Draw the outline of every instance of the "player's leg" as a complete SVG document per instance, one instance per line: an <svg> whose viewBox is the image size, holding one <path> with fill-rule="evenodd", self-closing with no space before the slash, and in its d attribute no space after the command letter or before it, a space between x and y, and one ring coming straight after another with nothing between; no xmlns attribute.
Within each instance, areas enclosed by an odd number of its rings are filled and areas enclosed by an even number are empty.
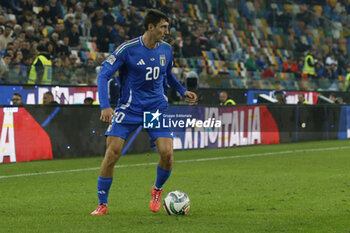
<svg viewBox="0 0 350 233"><path fill-rule="evenodd" d="M116 113L118 116L117 120L114 116L112 119L112 124L110 124L106 132L107 139L105 156L101 165L100 170L100 174L97 186L98 190L99 206L95 211L90 214L94 215L98 215L98 209L101 209L103 215L103 209L107 214L107 205L109 190L113 181L114 167L120 157L125 141L134 130L141 124L142 120L142 115L138 115L119 109Z"/></svg>
<svg viewBox="0 0 350 233"><path fill-rule="evenodd" d="M100 177L113 177L114 171L114 166L118 161L120 157L124 144L125 140L123 138L112 136L107 136L106 143L106 149L105 156L102 162L100 169Z"/></svg>
<svg viewBox="0 0 350 233"><path fill-rule="evenodd" d="M157 174L155 184L152 188L151 193L152 198L150 202L150 207L151 211L155 212L159 211L161 204L161 198L162 188L165 183L169 177L171 173L173 164L174 163L173 152L173 142L172 138L164 137L160 137L155 140L155 143L159 152L160 156L160 158L157 169Z"/></svg>
<svg viewBox="0 0 350 233"><path fill-rule="evenodd" d="M107 207L108 197L110 188L113 180L114 168L115 165L119 159L122 151L125 140L123 138L112 136L107 136L106 150L105 155L100 168L100 174L98 178L97 186L97 190L99 202L99 205L96 210L91 213L91 215L101 215L108 214Z"/></svg>
<svg viewBox="0 0 350 233"><path fill-rule="evenodd" d="M161 189L169 177L170 176L174 161L173 154L173 140L172 138L164 137L160 137L155 140L155 143L157 147L158 151L160 155L160 158L157 169L157 175L155 184L155 188L160 189Z"/></svg>

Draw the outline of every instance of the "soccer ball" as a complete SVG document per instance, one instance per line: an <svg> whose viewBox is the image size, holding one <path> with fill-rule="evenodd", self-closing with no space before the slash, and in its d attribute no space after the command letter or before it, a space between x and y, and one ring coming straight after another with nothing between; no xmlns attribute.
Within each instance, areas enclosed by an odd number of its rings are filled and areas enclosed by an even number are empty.
<svg viewBox="0 0 350 233"><path fill-rule="evenodd" d="M190 205L190 200L186 193L176 190L178 191L173 191L169 193L168 194L165 198L163 204L163 206L166 212L170 215L184 215L189 211Z"/></svg>

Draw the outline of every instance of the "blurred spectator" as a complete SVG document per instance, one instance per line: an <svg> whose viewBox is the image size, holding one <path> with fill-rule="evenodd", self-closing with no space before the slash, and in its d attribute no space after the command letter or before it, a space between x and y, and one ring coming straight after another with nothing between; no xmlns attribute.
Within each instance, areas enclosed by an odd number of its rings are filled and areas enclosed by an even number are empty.
<svg viewBox="0 0 350 233"><path fill-rule="evenodd" d="M23 12L28 11L32 11L34 4L33 6L34 1L21 0L19 4L19 8L18 10Z"/></svg>
<svg viewBox="0 0 350 233"><path fill-rule="evenodd" d="M132 6L131 6L128 14L128 18L130 22L130 27L129 34L131 38L132 38L136 37L139 33L139 32L143 30L142 19L138 13L136 7Z"/></svg>
<svg viewBox="0 0 350 233"><path fill-rule="evenodd" d="M182 48L182 53L183 57L188 58L192 56L192 52L191 50L192 48L191 37L189 36L185 38Z"/></svg>
<svg viewBox="0 0 350 233"><path fill-rule="evenodd" d="M24 75L22 76L27 76L27 68L25 64L24 63L23 58L23 54L21 50L17 50L15 54L15 56L13 60L11 61L14 63L16 63L20 65L21 73L22 74Z"/></svg>
<svg viewBox="0 0 350 233"><path fill-rule="evenodd" d="M108 38L110 43L115 43L115 41L118 35L118 31L112 26L114 25L106 25L107 30L108 34ZM110 52L112 52L111 50Z"/></svg>
<svg viewBox="0 0 350 233"><path fill-rule="evenodd" d="M315 65L315 70L317 79L320 79L322 77L325 70L325 69L324 65L323 67L321 63L317 62Z"/></svg>
<svg viewBox="0 0 350 233"><path fill-rule="evenodd" d="M128 20L127 10L125 9L120 9L120 13L117 18L116 20L118 22L116 23L125 24L129 23Z"/></svg>
<svg viewBox="0 0 350 233"><path fill-rule="evenodd" d="M251 52L250 54L249 52L249 57L247 58L245 62L245 66L248 72L249 71L254 71L252 72L259 71L260 69L260 68L256 62L256 58L255 53Z"/></svg>
<svg viewBox="0 0 350 233"><path fill-rule="evenodd" d="M74 9L75 7L75 11L74 14L75 18L80 17L81 21L84 22L88 20L89 20L89 19L86 13L84 13L82 5L82 2L77 2L79 3L75 4ZM76 22L74 23L78 23L80 22Z"/></svg>
<svg viewBox="0 0 350 233"><path fill-rule="evenodd" d="M79 50L80 46L80 39L79 28L78 24L73 24L71 29L68 34L69 40L69 46L74 48L78 50Z"/></svg>
<svg viewBox="0 0 350 233"><path fill-rule="evenodd" d="M64 17L63 12L63 8L60 2L56 0L48 0L48 3L50 7L50 13L51 17L53 17L55 24L58 20L59 19L63 19Z"/></svg>
<svg viewBox="0 0 350 233"><path fill-rule="evenodd" d="M27 40L31 43L35 42L39 42L40 40L40 38L39 33L36 33L34 28L33 26L29 26L26 28L25 39Z"/></svg>
<svg viewBox="0 0 350 233"><path fill-rule="evenodd" d="M59 51L58 55L65 57L68 57L71 53L71 48L69 46L69 37L67 36L66 35L63 39L62 43L59 44L59 48L58 52Z"/></svg>
<svg viewBox="0 0 350 233"><path fill-rule="evenodd" d="M49 4L46 4L43 9L38 15L38 17L41 23L45 25L50 25L50 26L54 24L55 22L56 24L56 22L55 18L51 14L51 9Z"/></svg>
<svg viewBox="0 0 350 233"><path fill-rule="evenodd" d="M13 38L11 37L12 33L12 26L11 28L10 24L6 24L5 27L4 33L0 35L0 51L5 49L8 43L13 41Z"/></svg>
<svg viewBox="0 0 350 233"><path fill-rule="evenodd" d="M23 26L23 28L25 28L24 25L31 25L34 19L35 19L35 15L32 11L32 8L31 8L27 10L23 10L23 13L19 15L17 21L18 19L18 24Z"/></svg>
<svg viewBox="0 0 350 233"><path fill-rule="evenodd" d="M261 77L264 78L275 78L276 76L275 70L276 70L274 65L272 64L271 64L261 73Z"/></svg>
<svg viewBox="0 0 350 233"><path fill-rule="evenodd" d="M304 64L303 71L302 73L304 78L310 78L314 79L316 77L315 68L315 59L314 61L315 52L313 49L305 58Z"/></svg>
<svg viewBox="0 0 350 233"><path fill-rule="evenodd" d="M56 32L59 36L59 40L63 40L63 39L66 35L64 23L62 22L57 22L59 23L55 24L53 33L54 32Z"/></svg>
<svg viewBox="0 0 350 233"><path fill-rule="evenodd" d="M58 105L58 102L55 101L52 92L48 91L49 92L45 92L43 96L43 104L46 105Z"/></svg>
<svg viewBox="0 0 350 233"><path fill-rule="evenodd" d="M306 99L305 101L305 97L303 93L299 93L298 96L298 103L296 104L309 104L309 103Z"/></svg>
<svg viewBox="0 0 350 233"><path fill-rule="evenodd" d="M7 83L16 84L26 84L27 82L27 80L26 73L23 73L21 69L21 65L18 63L11 63L9 66L10 71L8 75L7 82Z"/></svg>
<svg viewBox="0 0 350 233"><path fill-rule="evenodd" d="M73 13L69 13L65 15L64 18L64 26L66 31L69 32L70 32L74 23L74 15Z"/></svg>
<svg viewBox="0 0 350 233"><path fill-rule="evenodd" d="M329 65L336 64L337 66L338 62L336 59L334 54L332 53L328 55L325 61L325 64Z"/></svg>
<svg viewBox="0 0 350 233"><path fill-rule="evenodd" d="M194 39L191 44L191 50L190 50L192 54L191 57L198 57L202 56L201 47L201 42L199 37L198 37L194 38Z"/></svg>
<svg viewBox="0 0 350 233"><path fill-rule="evenodd" d="M323 71L322 68L319 72L319 76L320 76L329 80L332 79L332 74L333 76L331 66L329 64L325 64Z"/></svg>
<svg viewBox="0 0 350 233"><path fill-rule="evenodd" d="M296 62L295 61L294 62L292 58L288 57L284 57L284 61L282 65L283 69L283 72L289 72L298 73L298 66Z"/></svg>
<svg viewBox="0 0 350 233"><path fill-rule="evenodd" d="M0 82L1 84L6 83L8 77L9 71L9 65L11 61L11 57L10 55L6 53L1 59L0 57Z"/></svg>
<svg viewBox="0 0 350 233"><path fill-rule="evenodd" d="M219 33L213 32L209 38L209 44L210 48L215 48L216 50L219 46L220 41L221 43L221 35Z"/></svg>
<svg viewBox="0 0 350 233"><path fill-rule="evenodd" d="M337 97L335 103L340 104L345 104L342 97Z"/></svg>
<svg viewBox="0 0 350 233"><path fill-rule="evenodd" d="M22 95L18 93L14 93L12 96L12 100L11 98L12 103L10 104L15 105L19 106L24 104L23 101Z"/></svg>
<svg viewBox="0 0 350 233"><path fill-rule="evenodd" d="M96 3L95 7L98 8L100 8L106 12L108 11L108 6L109 8L108 1L109 0L97 0Z"/></svg>
<svg viewBox="0 0 350 233"><path fill-rule="evenodd" d="M336 96L334 93L330 93L329 97L328 98L335 103L337 97Z"/></svg>
<svg viewBox="0 0 350 233"><path fill-rule="evenodd" d="M50 59L50 55L48 54L47 47L43 45L39 45L37 49L38 51L38 55L31 66L30 72L29 75L28 84L37 84L50 85L52 82L52 63Z"/></svg>
<svg viewBox="0 0 350 233"><path fill-rule="evenodd" d="M69 70L69 75L70 83L74 84L75 85L84 83L84 78L82 73L83 73L80 60L79 59L76 54L72 53L69 57L69 61L68 66L66 66Z"/></svg>
<svg viewBox="0 0 350 233"><path fill-rule="evenodd" d="M91 32L91 36L93 37L93 41L95 41L98 49L99 49L100 52L108 52L108 48L109 42L107 29L105 25L103 25L103 21L102 19L98 19L95 25L93 25Z"/></svg>
<svg viewBox="0 0 350 233"><path fill-rule="evenodd" d="M258 51L255 55L256 59L256 63L259 67L260 69L258 70L264 70L266 67L267 61L266 63L265 58L263 54L259 52Z"/></svg>
<svg viewBox="0 0 350 233"><path fill-rule="evenodd" d="M173 54L174 58L179 58L181 54L181 47L182 41L180 37L179 37L175 39L170 42L171 46L172 44L173 50Z"/></svg>
<svg viewBox="0 0 350 233"><path fill-rule="evenodd" d="M297 20L300 22L306 23L311 22L312 16L309 10L308 11L308 6L305 4L301 4L300 7L300 11L297 15Z"/></svg>
<svg viewBox="0 0 350 233"><path fill-rule="evenodd" d="M53 52L55 57L59 54L60 44L59 37L58 33L55 32L51 34L50 39L50 43L52 44L53 48Z"/></svg>
<svg viewBox="0 0 350 233"><path fill-rule="evenodd" d="M87 84L88 85L97 85L97 80L96 82L97 75L95 69L95 63L93 59L89 58L88 60L87 58L86 66L84 67L83 76L84 78L83 83Z"/></svg>
<svg viewBox="0 0 350 233"><path fill-rule="evenodd" d="M93 2L91 1L87 1L85 6L84 7L83 11L87 14L87 15L91 20L94 11Z"/></svg>
<svg viewBox="0 0 350 233"><path fill-rule="evenodd" d="M129 37L127 36L124 28L122 27L121 27L118 32L118 34L115 39L115 42L114 42L116 46L116 47L123 43L127 40L128 40Z"/></svg>
<svg viewBox="0 0 350 233"><path fill-rule="evenodd" d="M245 62L246 60L246 58L249 54L247 46L243 46L242 48L238 48L232 55L232 61L237 62Z"/></svg>
<svg viewBox="0 0 350 233"><path fill-rule="evenodd" d="M5 55L5 53L11 54L10 55L12 60L13 56L14 58L14 53L13 51L14 47L12 42L8 43L5 49L1 51L1 55Z"/></svg>
<svg viewBox="0 0 350 233"><path fill-rule="evenodd" d="M225 91L221 91L219 96L220 100L220 105L223 106L229 106L236 105L235 101L232 99L228 98L228 93Z"/></svg>
<svg viewBox="0 0 350 233"><path fill-rule="evenodd" d="M53 62L53 69L52 73L53 77L53 84L69 84L69 82L68 75L66 75L63 68L61 59L59 58L55 58Z"/></svg>
<svg viewBox="0 0 350 233"><path fill-rule="evenodd" d="M91 41L92 37L91 35L92 25L90 19L88 19L84 21L83 22L80 26L79 28L80 32L80 34L84 40L89 41Z"/></svg>
<svg viewBox="0 0 350 233"><path fill-rule="evenodd" d="M13 29L12 37L14 40L19 38L20 36L20 34L22 30L22 26L18 24L16 24Z"/></svg>
<svg viewBox="0 0 350 233"><path fill-rule="evenodd" d="M330 79L331 81L338 80L339 74L338 68L336 64L334 63L332 63L330 69L331 67L331 75Z"/></svg>
<svg viewBox="0 0 350 233"><path fill-rule="evenodd" d="M278 104L286 104L286 102L285 93L282 91L276 91L275 94L275 98L278 102Z"/></svg>
<svg viewBox="0 0 350 233"><path fill-rule="evenodd" d="M94 102L93 98L89 97L86 97L84 100L84 105L93 105L93 100Z"/></svg>
<svg viewBox="0 0 350 233"><path fill-rule="evenodd" d="M106 12L104 12L103 17L103 24L107 26L108 25L113 26L116 20L115 21L115 17L112 11L112 9L110 6Z"/></svg>

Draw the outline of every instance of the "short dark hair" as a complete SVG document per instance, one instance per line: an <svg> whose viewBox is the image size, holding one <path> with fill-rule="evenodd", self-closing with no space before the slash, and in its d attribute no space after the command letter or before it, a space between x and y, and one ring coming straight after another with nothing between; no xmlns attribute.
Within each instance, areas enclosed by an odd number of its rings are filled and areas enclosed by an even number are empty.
<svg viewBox="0 0 350 233"><path fill-rule="evenodd" d="M148 10L144 18L143 22L145 30L147 31L148 27L149 24L153 24L155 26L163 19L168 22L169 22L169 19L166 14L158 10L154 9L149 9L151 10Z"/></svg>
<svg viewBox="0 0 350 233"><path fill-rule="evenodd" d="M84 100L84 104L93 104L93 100L94 102L93 98L89 97L86 97Z"/></svg>
<svg viewBox="0 0 350 233"><path fill-rule="evenodd" d="M17 96L21 98L22 98L22 95L19 93L15 92L13 95L13 96Z"/></svg>
<svg viewBox="0 0 350 233"><path fill-rule="evenodd" d="M52 92L50 91L48 91L43 94L45 95L50 95L48 96L54 97Z"/></svg>

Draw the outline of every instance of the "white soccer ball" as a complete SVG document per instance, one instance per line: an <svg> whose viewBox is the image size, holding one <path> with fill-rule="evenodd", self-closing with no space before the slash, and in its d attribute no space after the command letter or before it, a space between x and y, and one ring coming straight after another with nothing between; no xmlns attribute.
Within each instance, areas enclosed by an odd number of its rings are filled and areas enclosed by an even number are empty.
<svg viewBox="0 0 350 233"><path fill-rule="evenodd" d="M163 204L163 206L166 212L170 215L186 215L190 208L190 200L186 193L177 190L169 193L168 194L165 198Z"/></svg>

